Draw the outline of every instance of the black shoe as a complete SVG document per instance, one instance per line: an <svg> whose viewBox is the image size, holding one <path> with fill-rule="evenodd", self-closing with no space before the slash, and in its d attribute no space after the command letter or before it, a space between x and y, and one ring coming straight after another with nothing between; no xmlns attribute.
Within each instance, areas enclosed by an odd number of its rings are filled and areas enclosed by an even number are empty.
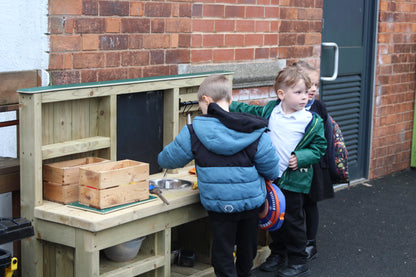
<svg viewBox="0 0 416 277"><path fill-rule="evenodd" d="M304 277L309 276L310 272L310 271L307 264L303 264L297 265L288 264L288 265L282 268L278 271L278 277Z"/></svg>
<svg viewBox="0 0 416 277"><path fill-rule="evenodd" d="M263 264L260 265L260 270L268 272L271 272L276 271L284 265L285 265L285 258L282 256L275 254L270 254L270 255Z"/></svg>
<svg viewBox="0 0 416 277"><path fill-rule="evenodd" d="M305 251L306 251L307 255L307 260L309 261L315 259L317 256L316 240L308 240L307 243Z"/></svg>

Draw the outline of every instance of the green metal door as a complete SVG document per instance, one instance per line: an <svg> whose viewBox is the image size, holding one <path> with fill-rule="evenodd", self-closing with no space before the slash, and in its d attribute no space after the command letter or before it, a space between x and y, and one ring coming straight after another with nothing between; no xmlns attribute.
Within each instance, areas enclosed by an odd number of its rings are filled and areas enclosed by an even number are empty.
<svg viewBox="0 0 416 277"><path fill-rule="evenodd" d="M335 43L338 47L339 58L338 63L338 74L335 80L329 81L321 80L320 95L321 99L326 103L328 111L341 127L349 155L349 167L351 180L356 180L368 177L372 110L374 61L376 28L376 0L324 0L323 11L322 43ZM321 76L332 76L335 69L335 47L322 47L321 56Z"/></svg>

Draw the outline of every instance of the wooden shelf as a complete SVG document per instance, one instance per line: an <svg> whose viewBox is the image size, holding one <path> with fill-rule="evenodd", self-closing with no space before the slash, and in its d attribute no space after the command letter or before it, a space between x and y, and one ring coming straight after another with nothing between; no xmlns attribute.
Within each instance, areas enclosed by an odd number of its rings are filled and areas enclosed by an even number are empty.
<svg viewBox="0 0 416 277"><path fill-rule="evenodd" d="M67 155L76 154L96 150L105 148L109 148L111 141L109 137L95 136L97 137L92 137L88 138L73 140L60 143L51 144L42 146L42 160L59 157Z"/></svg>
<svg viewBox="0 0 416 277"><path fill-rule="evenodd" d="M103 257L100 261L100 276L104 277L107 276L115 277L120 276L120 277L127 276L135 276L155 269L164 266L165 261L165 257L162 255L157 255L153 256L147 255L142 255L139 253L134 259L126 262L113 262Z"/></svg>

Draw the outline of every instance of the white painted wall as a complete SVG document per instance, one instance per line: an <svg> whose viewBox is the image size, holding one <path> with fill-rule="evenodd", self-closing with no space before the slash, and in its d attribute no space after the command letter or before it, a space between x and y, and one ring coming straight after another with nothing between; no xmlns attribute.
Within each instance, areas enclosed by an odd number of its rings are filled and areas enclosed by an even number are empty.
<svg viewBox="0 0 416 277"><path fill-rule="evenodd" d="M49 78L46 69L48 68L49 56L48 57L49 43L48 38L46 34L48 30L48 21L47 17L48 9L48 0L0 0L0 32L1 36L0 49L0 72L5 72L31 70L41 70L42 85L47 85ZM16 138L16 126L0 128L0 156L9 157L17 157ZM0 217L11 217L11 192L4 194L0 194ZM6 113L0 113L0 121L6 121L16 119L15 111ZM12 251L12 243L4 245L0 245L0 248Z"/></svg>

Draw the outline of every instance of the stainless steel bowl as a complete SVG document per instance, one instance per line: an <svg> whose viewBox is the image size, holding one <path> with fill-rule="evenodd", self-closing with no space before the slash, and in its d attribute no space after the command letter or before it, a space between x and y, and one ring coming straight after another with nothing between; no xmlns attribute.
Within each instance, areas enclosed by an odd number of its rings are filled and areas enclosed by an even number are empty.
<svg viewBox="0 0 416 277"><path fill-rule="evenodd" d="M186 188L190 186L192 186L192 182L186 180L178 179L156 179L152 180L149 180L149 185L153 185L161 189L179 189Z"/></svg>

